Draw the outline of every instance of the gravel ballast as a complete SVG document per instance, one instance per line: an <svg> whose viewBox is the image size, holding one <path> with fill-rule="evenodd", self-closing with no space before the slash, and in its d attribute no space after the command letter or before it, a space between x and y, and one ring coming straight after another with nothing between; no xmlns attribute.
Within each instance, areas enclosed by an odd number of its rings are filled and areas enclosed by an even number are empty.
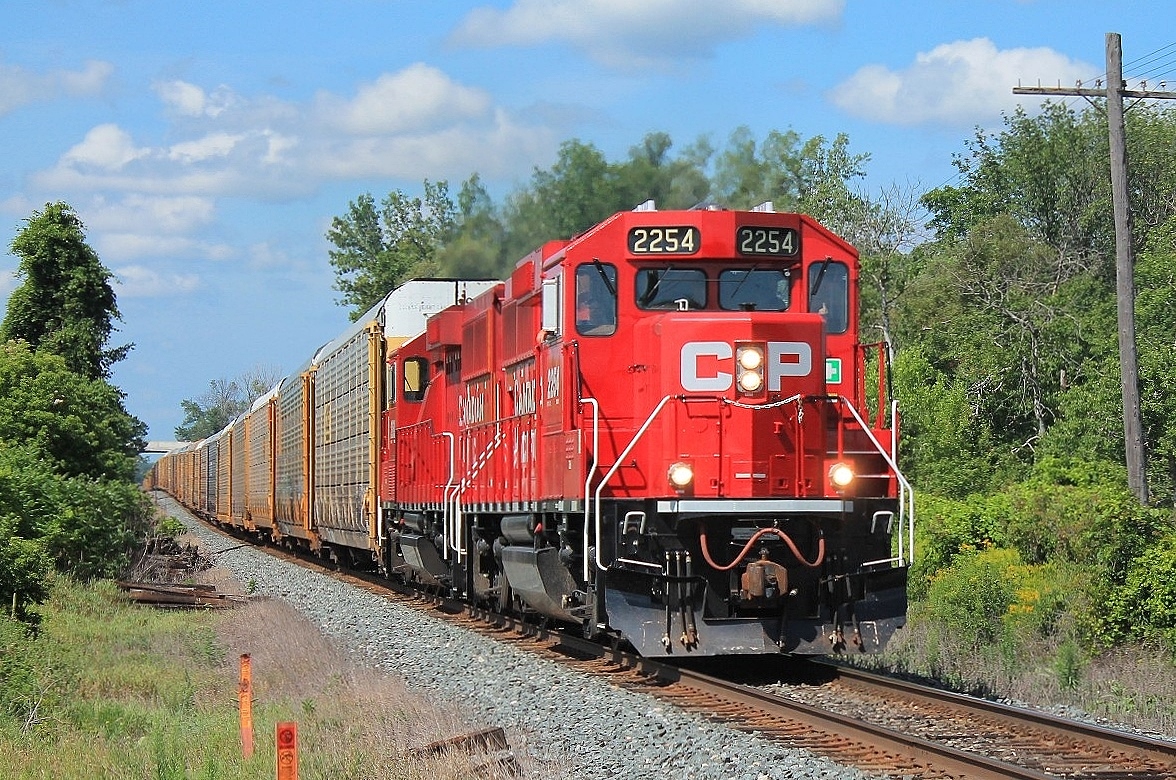
<svg viewBox="0 0 1176 780"><path fill-rule="evenodd" d="M523 737L525 745L513 744L515 751L529 756L544 778L690 778L700 780L778 780L855 779L871 775L713 723L642 694L622 689L601 680L461 629L310 570L280 561L205 528L169 498L159 497L160 508L184 522L218 563L258 595L284 600L305 614L323 633L366 664L402 679L410 690L459 708L471 722L486 726L500 726Z"/></svg>

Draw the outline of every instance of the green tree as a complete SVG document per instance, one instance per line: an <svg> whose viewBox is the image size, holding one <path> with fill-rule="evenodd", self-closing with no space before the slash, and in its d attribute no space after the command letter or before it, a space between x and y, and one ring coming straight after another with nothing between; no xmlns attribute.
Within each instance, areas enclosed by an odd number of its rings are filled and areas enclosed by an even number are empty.
<svg viewBox="0 0 1176 780"><path fill-rule="evenodd" d="M136 539L146 532L151 514L150 502L137 486L122 480L62 475L33 448L0 441L0 527L9 541L0 548L0 595L17 593L20 599L43 597L47 565L81 578L116 576L124 568Z"/></svg>
<svg viewBox="0 0 1176 780"><path fill-rule="evenodd" d="M1176 347L1176 215L1151 233L1148 248L1139 256L1136 268L1138 294L1136 300L1137 341L1141 382L1141 409L1148 452L1148 479L1153 502L1176 507ZM1122 430L1116 427L1115 445L1122 451ZM1111 390L1117 394L1119 384L1115 381ZM1117 372L1111 375L1117 380Z"/></svg>
<svg viewBox="0 0 1176 780"><path fill-rule="evenodd" d="M572 140L562 143L556 161L549 170L534 170L529 187L517 191L508 197L504 211L508 229L506 250L513 262L549 240L571 237L618 211L634 207L635 203L621 202L614 169L595 145Z"/></svg>
<svg viewBox="0 0 1176 780"><path fill-rule="evenodd" d="M850 154L848 136L840 134L830 143L821 135L805 140L793 130L769 132L762 143L757 142L749 129L744 126L733 131L725 148L719 151L716 158L712 194L717 201L731 208L749 208L766 201L772 201L778 211L805 211L839 232L842 212L848 203L859 209L864 205L861 198L850 192L849 182L864 176L869 154Z"/></svg>
<svg viewBox="0 0 1176 780"><path fill-rule="evenodd" d="M438 249L435 259L442 276L467 279L480 278L494 279L506 277L517 258L509 258L505 252L506 228L491 197L482 183L479 174L474 174L461 185L457 203L457 224L449 241Z"/></svg>
<svg viewBox="0 0 1176 780"><path fill-rule="evenodd" d="M272 368L258 367L252 371L231 380L221 379L210 381L208 391L196 399L182 399L181 407L185 415L184 421L173 430L176 438L181 441L198 441L218 433L249 408L253 402L274 387L281 378L281 372Z"/></svg>
<svg viewBox="0 0 1176 780"><path fill-rule="evenodd" d="M706 139L700 139L675 158L669 154L673 144L670 136L663 132L648 133L639 145L630 148L628 160L613 167L619 208L631 208L648 200L653 200L659 209L678 209L696 206L708 197L711 185L706 175L706 167L713 151Z"/></svg>
<svg viewBox="0 0 1176 780"><path fill-rule="evenodd" d="M36 349L49 350L62 356L70 370L90 379L106 379L111 365L125 357L132 345L108 349L106 345L114 329L114 321L120 318L110 281L111 275L85 240L84 226L68 204L58 202L50 204L26 221L26 226L12 241L11 250L20 260L16 276L24 282L12 292L0 331L1 340L23 339Z"/></svg>
<svg viewBox="0 0 1176 780"><path fill-rule="evenodd" d="M393 289L412 277L433 275L437 269L435 255L455 226L456 212L445 181L434 183L425 180L423 197L411 197L398 190L389 193L377 208L373 195L365 194L350 203L347 215L333 219L325 237L336 247L328 253L336 274L335 288L344 294L340 302L351 307L351 318L357 319Z"/></svg>
<svg viewBox="0 0 1176 780"><path fill-rule="evenodd" d="M947 186L929 192L923 200L933 215L932 225L942 237L963 237L973 227L999 215L1008 215L1021 224L1033 237L1057 250L1051 266L1060 277L1090 268L1104 274L1113 269L1113 223L1110 217L1109 158L1105 116L1094 109L1079 113L1064 104L1046 103L1041 114L1030 117L1019 109L1005 120L1005 130L991 135L981 131L967 144L968 152L955 158L963 182L958 186Z"/></svg>
<svg viewBox="0 0 1176 780"><path fill-rule="evenodd" d="M88 378L69 370L63 357L44 351L33 352L22 340L0 345L0 441L25 445L57 473L70 477L131 481L137 465L137 455L142 449L146 426L124 410L122 393L103 380Z"/></svg>

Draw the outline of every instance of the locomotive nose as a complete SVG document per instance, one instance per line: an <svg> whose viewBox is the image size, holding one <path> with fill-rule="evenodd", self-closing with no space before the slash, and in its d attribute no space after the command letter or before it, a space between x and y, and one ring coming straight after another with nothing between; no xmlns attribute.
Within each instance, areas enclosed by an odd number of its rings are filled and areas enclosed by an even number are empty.
<svg viewBox="0 0 1176 780"><path fill-rule="evenodd" d="M766 496L784 494L804 483L820 484L805 473L807 461L823 452L820 424L813 420L814 432L804 436L804 399L824 395L823 323L818 315L785 313L709 312L674 311L638 324L633 345L642 381L635 384L634 410L638 414L665 401L665 408L651 429L650 455L663 464L656 470L668 475L664 488L679 496L708 497ZM659 356L655 365L641 363L640 356Z"/></svg>

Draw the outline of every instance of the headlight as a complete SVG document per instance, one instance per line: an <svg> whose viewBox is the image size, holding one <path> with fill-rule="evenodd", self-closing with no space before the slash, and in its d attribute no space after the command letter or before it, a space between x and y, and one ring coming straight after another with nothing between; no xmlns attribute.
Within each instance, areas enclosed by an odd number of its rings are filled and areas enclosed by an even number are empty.
<svg viewBox="0 0 1176 780"><path fill-rule="evenodd" d="M838 462L832 465L829 470L829 479L832 485L837 489L842 490L846 488L851 484L855 477L852 467L847 464Z"/></svg>
<svg viewBox="0 0 1176 780"><path fill-rule="evenodd" d="M739 378L739 383L740 389L747 393L753 393L759 390L763 383L762 375L752 371L748 371L741 374Z"/></svg>
<svg viewBox="0 0 1176 780"><path fill-rule="evenodd" d="M763 354L758 348L752 347L739 347L738 360L740 367L749 371L758 369L763 363Z"/></svg>
<svg viewBox="0 0 1176 780"><path fill-rule="evenodd" d="M764 383L763 371L764 359L764 353L761 346L749 344L744 344L737 347L736 359L738 370L738 376L737 381L739 390L746 394L753 394L760 391Z"/></svg>
<svg viewBox="0 0 1176 780"><path fill-rule="evenodd" d="M694 475L692 466L683 462L677 462L670 466L668 473L668 480L673 487L678 490L682 490L689 486L693 481Z"/></svg>

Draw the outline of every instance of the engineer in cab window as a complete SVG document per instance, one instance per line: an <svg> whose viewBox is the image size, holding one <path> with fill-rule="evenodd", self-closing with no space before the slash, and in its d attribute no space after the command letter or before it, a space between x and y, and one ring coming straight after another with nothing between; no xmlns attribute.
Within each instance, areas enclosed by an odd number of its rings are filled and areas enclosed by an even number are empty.
<svg viewBox="0 0 1176 780"><path fill-rule="evenodd" d="M827 260L822 263L815 263L809 269L809 311L820 313L826 319L826 333L837 334L844 333L848 328L848 281L849 269L845 263Z"/></svg>
<svg viewBox="0 0 1176 780"><path fill-rule="evenodd" d="M597 262L580 266L576 273L577 302L576 307L576 329L578 334L587 336L610 335L616 332L617 318L616 271L614 266Z"/></svg>

